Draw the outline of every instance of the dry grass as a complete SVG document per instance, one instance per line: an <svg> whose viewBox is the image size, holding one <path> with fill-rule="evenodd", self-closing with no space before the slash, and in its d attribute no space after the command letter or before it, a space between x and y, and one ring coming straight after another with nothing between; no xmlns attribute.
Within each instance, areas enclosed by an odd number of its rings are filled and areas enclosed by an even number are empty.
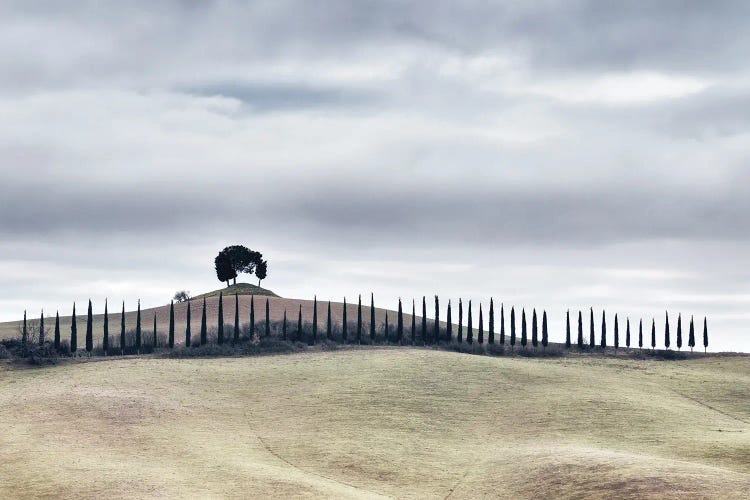
<svg viewBox="0 0 750 500"><path fill-rule="evenodd" d="M750 359L729 357L670 362L596 358L533 359L476 357L447 352L402 348L378 348L242 359L118 359L37 369L4 368L0 376L0 496L73 498L204 497L343 498L372 497L449 498L584 498L638 497L647 498L745 498L750 488Z"/></svg>

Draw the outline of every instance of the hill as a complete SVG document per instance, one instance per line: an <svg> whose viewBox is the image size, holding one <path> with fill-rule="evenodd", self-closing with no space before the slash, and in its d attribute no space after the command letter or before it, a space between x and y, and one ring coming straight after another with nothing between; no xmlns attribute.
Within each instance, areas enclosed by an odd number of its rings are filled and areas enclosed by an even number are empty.
<svg viewBox="0 0 750 500"><path fill-rule="evenodd" d="M271 291L249 283L237 283L225 288L219 289L192 297L193 300L199 300L210 297L217 297L221 292L224 296L243 295L254 295L259 296L280 297Z"/></svg>
<svg viewBox="0 0 750 500"><path fill-rule="evenodd" d="M173 359L134 358L67 364L45 369L0 369L0 475L4 497L115 498L177 497L442 498L746 498L750 483L750 358L705 358L670 363L598 358L533 359L480 357L447 352L407 348L379 348L231 359Z"/></svg>

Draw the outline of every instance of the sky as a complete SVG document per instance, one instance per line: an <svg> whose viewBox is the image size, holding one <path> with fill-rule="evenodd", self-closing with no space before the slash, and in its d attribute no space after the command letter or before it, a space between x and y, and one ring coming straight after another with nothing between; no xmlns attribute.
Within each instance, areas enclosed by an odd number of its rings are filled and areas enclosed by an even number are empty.
<svg viewBox="0 0 750 500"><path fill-rule="evenodd" d="M525 1L196 1L8 1L0 4L0 319L17 320L25 309L68 312L74 302L90 299L101 309L105 298L148 307L165 304L178 289L198 293L219 288L212 261L225 245L245 244L268 259L267 287L286 297L340 300L374 292L378 305L395 307L397 300L439 294L442 299L488 301L548 311L552 341L563 340L565 310L602 311L663 326L665 314L708 318L712 350L750 350L750 271L747 265L750 248L750 92L748 2L555 0Z"/></svg>

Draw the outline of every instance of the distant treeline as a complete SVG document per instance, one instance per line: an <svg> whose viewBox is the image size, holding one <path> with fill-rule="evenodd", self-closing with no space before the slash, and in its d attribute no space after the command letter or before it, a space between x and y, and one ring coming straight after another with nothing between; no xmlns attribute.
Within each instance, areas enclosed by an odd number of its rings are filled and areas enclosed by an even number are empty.
<svg viewBox="0 0 750 500"><path fill-rule="evenodd" d="M184 346L192 348L214 343L221 345L229 343L256 342L273 336L285 341L302 342L312 346L322 340L352 344L371 344L424 345L449 343L510 346L513 351L518 343L524 352L529 344L529 327L525 308L521 309L519 324L515 307L511 307L507 323L504 304L500 305L498 329L494 300L490 299L486 331L482 304L478 311L478 321L475 327L471 300L466 306L459 298L457 311L458 321L454 323L452 303L448 301L442 325L439 296L434 297L434 320L427 319L427 300L423 295L421 303L421 318L416 315L417 302L413 299L409 324L405 324L402 300L398 301L395 325L389 318L386 309L384 322L376 323L374 295L370 296L369 321L364 321L361 295L358 299L356 320L347 318L346 297L342 307L342 322L333 324L330 300L325 320L318 319L318 300L314 299L312 318L303 318L301 304L295 318L289 319L285 309L282 321L271 321L268 297L260 307L263 318L257 322L254 296L251 296L249 319L246 324L239 316L239 296L234 296L235 305L233 323L224 322L224 296L219 294L217 324L208 326L206 312L206 299L202 301L200 330L195 337L191 330L192 300L187 303ZM174 301L170 305L168 332L166 336L158 332L156 314L144 329L139 301L134 329L126 330L125 306L123 301L119 325L110 326L107 302L105 300L102 344L94 350L92 303L88 301L84 350L90 354L117 355L149 353L156 348L175 348L175 320ZM61 341L59 313L55 317L52 340L48 339L43 312L37 324L29 324L25 313L18 341L14 346L20 348L23 355L41 355L50 350L63 354L76 354L79 350L75 303L72 312L69 342ZM578 310L576 338L573 342L570 310L566 314L565 348L582 350L607 349L610 344L606 313L602 310L598 343L596 337L595 312L590 308L588 334L584 334L583 312ZM651 323L650 336L644 345L643 319L638 321L637 338L633 338L630 318L625 318L623 344L619 316L615 313L612 324L612 347L616 352L620 347L657 348L657 329L655 319ZM548 318L545 309L539 315L534 307L530 315L530 344L536 350L540 346L546 351L549 344ZM675 345L679 351L685 344L692 351L696 344L694 319L690 317L686 344L683 337L681 313L676 320ZM668 351L672 345L669 313L665 313L663 345ZM704 316L702 342L705 351L709 345L707 320Z"/></svg>

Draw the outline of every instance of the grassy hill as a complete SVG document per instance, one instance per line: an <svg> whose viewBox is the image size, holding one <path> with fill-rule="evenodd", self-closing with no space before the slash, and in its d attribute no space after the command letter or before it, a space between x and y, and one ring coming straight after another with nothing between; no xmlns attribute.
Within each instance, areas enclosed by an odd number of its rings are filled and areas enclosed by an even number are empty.
<svg viewBox="0 0 750 500"><path fill-rule="evenodd" d="M750 360L746 357L703 358L677 362L651 362L605 358L532 359L479 357L424 349L380 348L232 359L177 359L134 358L69 364L44 369L0 368L0 482L4 497L117 498L175 497L362 498L545 498L745 498L750 488Z"/></svg>
<svg viewBox="0 0 750 500"><path fill-rule="evenodd" d="M279 297L274 292L249 283L238 283L227 287L193 297L193 300L202 300L203 298L214 297L218 297L221 292L224 296L243 295L253 295L260 296Z"/></svg>

